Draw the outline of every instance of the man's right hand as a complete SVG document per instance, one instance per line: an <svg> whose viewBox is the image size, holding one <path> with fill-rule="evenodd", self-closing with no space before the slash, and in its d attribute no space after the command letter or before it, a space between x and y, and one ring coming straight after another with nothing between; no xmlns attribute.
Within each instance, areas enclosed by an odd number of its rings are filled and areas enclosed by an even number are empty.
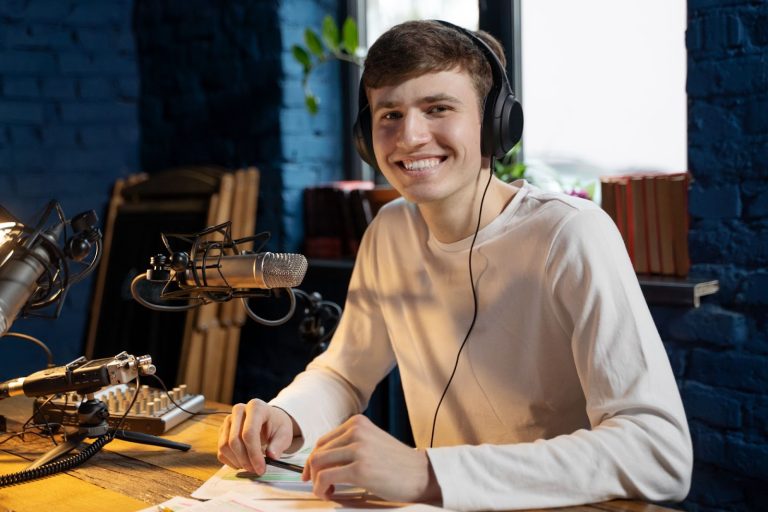
<svg viewBox="0 0 768 512"><path fill-rule="evenodd" d="M254 399L245 404L237 404L233 406L231 414L227 416L220 429L218 443L218 460L235 469L242 469L262 475L266 469L264 454L276 459L290 446L294 437L301 434L294 420L283 410L269 405L261 400Z"/></svg>

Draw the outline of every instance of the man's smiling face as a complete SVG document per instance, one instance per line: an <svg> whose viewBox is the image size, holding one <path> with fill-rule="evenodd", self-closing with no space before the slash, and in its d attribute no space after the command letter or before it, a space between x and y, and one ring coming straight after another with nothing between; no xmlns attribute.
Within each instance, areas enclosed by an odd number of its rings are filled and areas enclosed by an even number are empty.
<svg viewBox="0 0 768 512"><path fill-rule="evenodd" d="M470 77L463 71L457 69L421 75L393 86L369 89L368 94L371 107L373 145L379 167L391 185L410 201L418 204L440 202L451 204L453 200L465 198L470 202L473 192L472 182L477 178L481 163L480 145L481 121L476 90Z"/></svg>

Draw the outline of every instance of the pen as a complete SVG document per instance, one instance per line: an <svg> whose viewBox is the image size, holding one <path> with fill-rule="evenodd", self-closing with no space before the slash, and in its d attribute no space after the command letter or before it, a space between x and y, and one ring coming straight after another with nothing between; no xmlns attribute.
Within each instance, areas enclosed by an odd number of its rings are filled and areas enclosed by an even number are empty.
<svg viewBox="0 0 768 512"><path fill-rule="evenodd" d="M276 467L288 470L295 472L302 473L304 468L298 465L274 459L269 457L265 457L265 462L270 465Z"/></svg>

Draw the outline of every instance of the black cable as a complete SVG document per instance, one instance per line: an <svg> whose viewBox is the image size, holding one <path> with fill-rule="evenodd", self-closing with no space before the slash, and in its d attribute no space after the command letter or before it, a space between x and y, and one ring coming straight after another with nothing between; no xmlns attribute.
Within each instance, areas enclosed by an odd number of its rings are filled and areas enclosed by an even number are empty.
<svg viewBox="0 0 768 512"><path fill-rule="evenodd" d="M26 470L4 475L0 475L0 487L13 485L48 476L71 469L85 462L98 452L105 445L113 440L113 435L104 435L99 437L82 451L75 455L61 460L51 462L37 468Z"/></svg>
<svg viewBox="0 0 768 512"><path fill-rule="evenodd" d="M50 368L54 367L53 360L53 356L52 352L49 348L45 343L38 339L32 336L21 333L11 332L7 332L4 337L14 337L28 341L29 341L37 345L45 351L47 359L47 367Z"/></svg>
<svg viewBox="0 0 768 512"><path fill-rule="evenodd" d="M478 313L478 303L472 268L472 256L473 250L478 234L481 222L484 201L489 187L493 177L494 162L492 157L491 162L491 171L481 198L476 228L469 251L469 256L468 260L470 281L474 307L472 320L464 339L457 353L453 369L436 408L433 419L429 448L433 447L436 424L436 420L442 403L446 395L452 381L456 373L461 354L475 325Z"/></svg>
<svg viewBox="0 0 768 512"><path fill-rule="evenodd" d="M135 390L132 399L130 403L121 417L116 426L111 434L114 438L114 431L120 430L120 428L124 422L127 416L134 405L137 399L139 393L140 381L138 373L135 379Z"/></svg>
<svg viewBox="0 0 768 512"><path fill-rule="evenodd" d="M25 432L29 429L34 428L43 429L42 425L44 425L48 436L56 447L57 444L54 434L54 432L63 426L61 423L51 422L48 420L48 416L44 410L45 406L57 395L50 395L33 413L23 425L21 429ZM30 425L41 413L43 423L33 423ZM63 418L66 405L68 398L68 394L62 407L61 412ZM66 441L66 433L65 431L64 436ZM54 427L58 427L55 430Z"/></svg>
<svg viewBox="0 0 768 512"><path fill-rule="evenodd" d="M85 462L103 448L103 447L114 439L116 430L119 430L129 412L135 403L138 395L139 387L139 376L137 375L135 382L136 388L130 404L114 429L99 437L80 452L72 456L50 462L38 467L0 476L0 487L18 484L69 470Z"/></svg>
<svg viewBox="0 0 768 512"><path fill-rule="evenodd" d="M172 404L182 411L192 416L203 415L228 414L231 413L223 411L205 412L200 411L198 412L194 412L187 410L177 403L169 392L164 382L160 377L155 374L149 375L157 380L161 387Z"/></svg>

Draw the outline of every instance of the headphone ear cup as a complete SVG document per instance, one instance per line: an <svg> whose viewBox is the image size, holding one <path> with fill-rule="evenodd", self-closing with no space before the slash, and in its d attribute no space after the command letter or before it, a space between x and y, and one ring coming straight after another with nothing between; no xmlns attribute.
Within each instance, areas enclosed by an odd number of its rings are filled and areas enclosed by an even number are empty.
<svg viewBox="0 0 768 512"><path fill-rule="evenodd" d="M372 131L370 114L370 110L367 105L359 111L353 127L353 135L356 148L361 158L369 165L378 171L372 140Z"/></svg>
<svg viewBox="0 0 768 512"><path fill-rule="evenodd" d="M498 159L502 158L521 140L523 128L523 115L522 106L508 88L502 87L500 93L491 92L486 100L486 108L484 114L482 141L482 154L486 156L493 156Z"/></svg>
<svg viewBox="0 0 768 512"><path fill-rule="evenodd" d="M505 98L502 108L502 115L500 120L499 133L500 142L502 145L502 157L507 153L521 140L523 131L524 119L522 106L513 94L508 94Z"/></svg>

